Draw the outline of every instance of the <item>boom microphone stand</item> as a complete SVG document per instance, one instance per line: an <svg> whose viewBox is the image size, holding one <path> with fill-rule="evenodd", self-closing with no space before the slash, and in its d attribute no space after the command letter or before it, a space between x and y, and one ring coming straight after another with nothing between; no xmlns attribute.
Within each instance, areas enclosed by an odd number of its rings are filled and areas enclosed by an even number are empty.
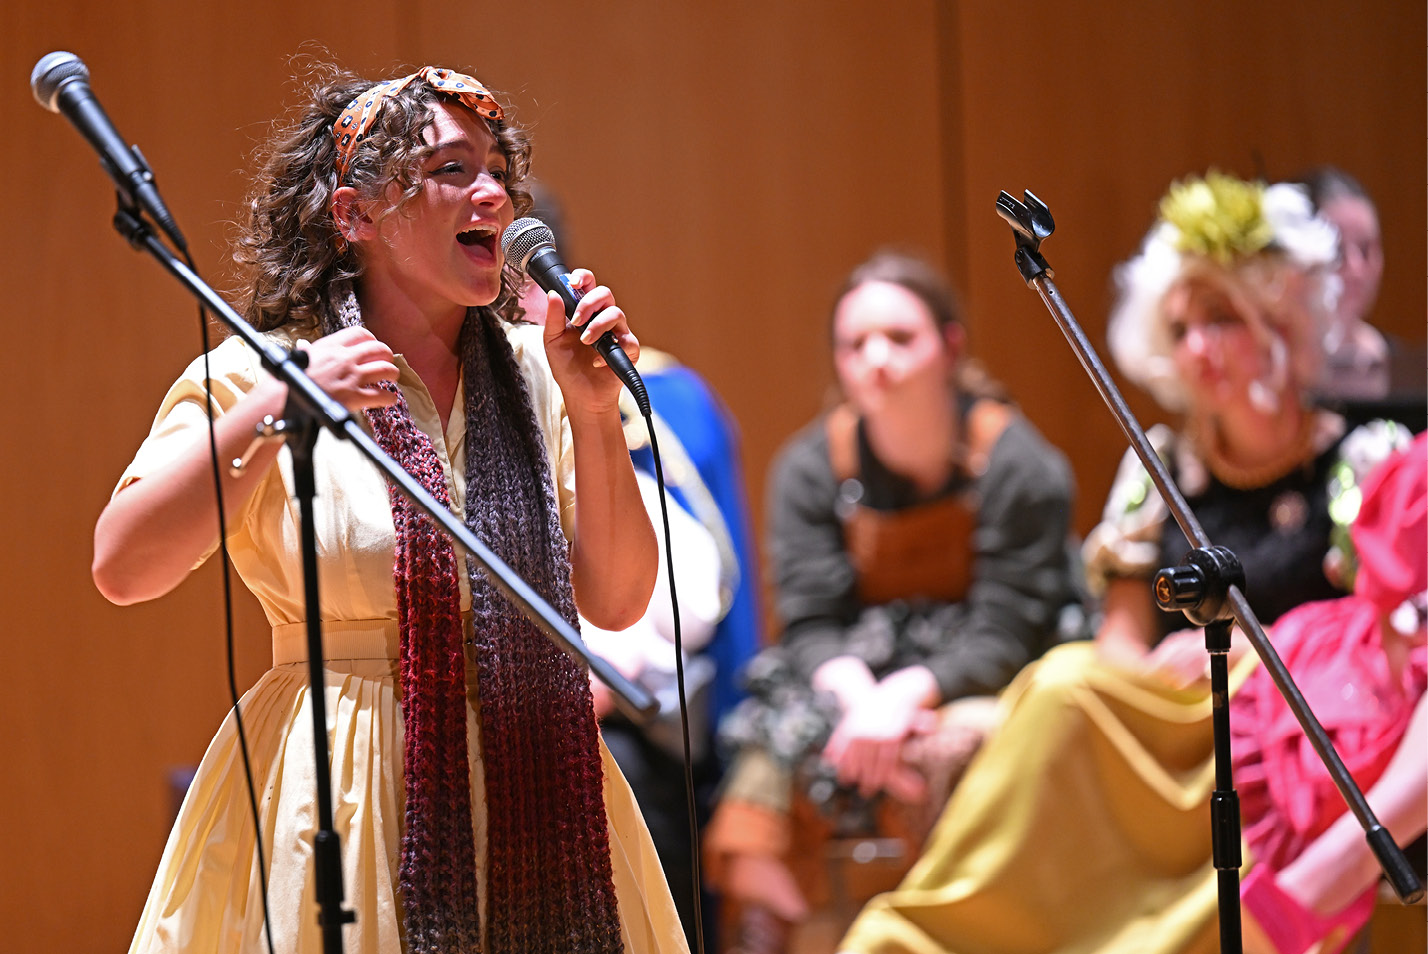
<svg viewBox="0 0 1428 954"><path fill-rule="evenodd" d="M1229 731L1228 653L1232 618L1247 636L1366 835L1366 839L1400 899L1411 905L1423 897L1424 889L1400 849L1376 817L1301 694L1243 595L1244 573L1239 561L1229 549L1212 545L1053 282L1054 273L1038 248L1055 229L1049 208L1028 190L1022 203L1003 190L996 201L997 213L1012 227L1016 244L1015 263L1027 285L1038 292L1121 428L1186 537L1194 547L1178 567L1161 569L1154 578L1154 596L1164 610L1181 610L1194 625L1203 626L1210 663L1216 787L1211 800L1213 866L1217 869L1221 952L1238 954L1242 949L1239 899L1240 829L1238 798L1233 786Z"/></svg>
<svg viewBox="0 0 1428 954"><path fill-rule="evenodd" d="M266 421L259 426L258 437L288 436L293 460L295 490L299 499L302 529L301 539L317 791L317 829L314 839L316 896L325 954L337 954L342 950L341 925L355 920L355 913L342 907L340 840L332 821L330 769L325 714L325 687L312 500L316 492L311 455L321 428L353 443L398 490L425 512L459 548L474 558L497 590L528 616L543 633L609 685L621 710L639 724L645 722L658 707L650 692L628 680L605 660L587 650L576 632L544 599L378 446L345 408L333 400L305 374L306 354L298 350L288 354L262 337L160 239L132 194L121 188L114 226L136 250L146 250L211 312L258 354L265 368L289 387L283 422ZM133 149L137 162L143 158Z"/></svg>
<svg viewBox="0 0 1428 954"><path fill-rule="evenodd" d="M321 427L353 443L401 493L422 509L455 544L474 558L493 585L555 643L594 672L611 689L621 710L635 722L643 724L658 707L652 695L585 647L575 630L528 584L376 444L344 408L325 393L303 372L307 357L300 351L286 353L263 338L155 235L136 207L124 204L123 197L113 225L138 249L147 250L204 305L259 355L264 366L288 386L289 395L282 424L260 424L260 435L291 434L295 489L301 501L302 543L317 786L317 832L315 836L316 889L326 953L341 952L341 925L356 919L353 912L342 908L340 839L332 824L330 771L325 718L321 611L318 601L317 562L311 503L315 490L311 453Z"/></svg>

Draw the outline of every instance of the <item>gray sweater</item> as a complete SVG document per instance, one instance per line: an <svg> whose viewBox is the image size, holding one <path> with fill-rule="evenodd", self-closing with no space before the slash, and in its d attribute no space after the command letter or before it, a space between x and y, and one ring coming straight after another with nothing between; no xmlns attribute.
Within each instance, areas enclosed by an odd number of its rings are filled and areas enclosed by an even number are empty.
<svg viewBox="0 0 1428 954"><path fill-rule="evenodd" d="M919 662L934 673L944 702L968 695L994 693L1006 685L1023 665L1040 654L1052 640L1060 610L1076 597L1068 537L1074 489L1066 459L1022 417L1015 414L992 448L985 473L972 481L977 510L971 585L953 625L923 659L899 660L900 667ZM843 528L837 514L839 490L830 460L827 437L821 417L792 438L776 458L769 488L769 557L783 629L781 639L795 666L806 678L827 659L856 651L847 634L865 608L856 593L856 574L845 550ZM891 512L926 500L905 480L885 468L873 455L860 426L857 434L864 505ZM948 486L943 495L967 490L965 478Z"/></svg>

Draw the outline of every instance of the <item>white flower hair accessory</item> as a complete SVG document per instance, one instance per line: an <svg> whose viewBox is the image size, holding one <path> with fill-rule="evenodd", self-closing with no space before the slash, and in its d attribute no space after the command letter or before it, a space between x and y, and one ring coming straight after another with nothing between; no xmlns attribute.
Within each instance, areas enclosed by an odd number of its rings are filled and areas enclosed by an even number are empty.
<svg viewBox="0 0 1428 954"><path fill-rule="evenodd" d="M1337 301L1339 284L1332 270L1338 255L1338 233L1333 226L1316 215L1306 190L1298 184L1282 183L1266 186L1212 171L1204 177L1175 182L1160 203L1158 220L1145 238L1140 254L1119 266L1114 274L1119 294L1106 332L1112 356L1123 373L1148 391L1168 410L1185 410L1187 397L1173 359L1174 344L1162 306L1166 293L1190 269L1223 275L1225 281L1257 297L1278 298L1285 286L1275 278L1287 266L1306 275L1305 300L1292 310L1304 313L1282 317L1304 320L1312 328L1298 329L1295 343L1283 340L1284 329L1271 327L1259 316L1246 316L1266 347L1272 371L1251 396L1258 406L1274 400L1268 393L1279 389L1290 365L1303 363L1299 352L1312 347L1316 364L1321 347L1322 331Z"/></svg>
<svg viewBox="0 0 1428 954"><path fill-rule="evenodd" d="M1281 250L1297 264L1307 268L1332 267L1337 261L1339 250L1339 238L1337 230L1332 224L1316 215L1307 189L1300 184L1278 183L1265 188L1262 201L1262 211L1272 233L1271 247Z"/></svg>

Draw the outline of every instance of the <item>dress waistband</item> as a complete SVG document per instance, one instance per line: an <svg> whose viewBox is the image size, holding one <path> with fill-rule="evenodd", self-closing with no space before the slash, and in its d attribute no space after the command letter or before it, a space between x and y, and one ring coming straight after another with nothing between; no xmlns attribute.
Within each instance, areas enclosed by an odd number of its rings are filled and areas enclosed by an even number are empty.
<svg viewBox="0 0 1428 954"><path fill-rule="evenodd" d="M387 618L353 620L327 620L322 623L324 657L329 660L350 660L365 659L396 660L400 658L400 634L398 621ZM274 625L272 632L273 666L306 662L308 658L306 621ZM474 636L471 613L462 613L464 640L468 648Z"/></svg>
<svg viewBox="0 0 1428 954"><path fill-rule="evenodd" d="M400 635L398 622L392 619L379 618L355 620L326 620L322 624L324 658L331 659L380 659L397 660L400 655ZM307 635L307 622L300 621L273 626L272 645L274 666L306 662L308 658Z"/></svg>

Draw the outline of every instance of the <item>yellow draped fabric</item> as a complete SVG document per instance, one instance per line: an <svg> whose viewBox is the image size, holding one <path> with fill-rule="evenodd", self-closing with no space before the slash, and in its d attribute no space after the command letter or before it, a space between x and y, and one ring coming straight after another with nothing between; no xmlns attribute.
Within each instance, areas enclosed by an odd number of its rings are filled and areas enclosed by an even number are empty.
<svg viewBox="0 0 1428 954"><path fill-rule="evenodd" d="M343 895L359 920L343 932L347 954L400 954L400 896L396 887L402 812L402 720L396 676L399 640L393 578L394 531L384 478L354 448L323 433L316 449L318 575L324 613L325 705L331 760L334 823L342 841ZM322 949L313 894L311 853L316 808L301 580L290 456L285 448L248 503L229 517L229 545L236 570L258 598L273 628L274 663L241 702L262 819L275 954L315 954ZM223 954L265 951L253 828L234 721L230 713L205 755L169 838L130 950L131 954L202 951ZM654 848L629 787L601 743L612 862L626 951L632 954L678 954L687 948ZM546 365L538 328L512 327L509 336L543 432L567 536L574 514L573 458L563 402ZM159 470L205 436L202 360L191 365L167 395L149 436L121 480L120 487ZM464 418L456 413L445 430L425 386L399 356L400 382L415 422L431 439L446 473L454 512L464 512ZM215 402L220 413L253 387L261 373L255 354L232 338L210 353ZM473 822L483 908L485 804L475 708L475 674L468 661L468 737L471 745ZM469 587L461 574L462 608L469 611ZM453 406L465 406L459 390Z"/></svg>
<svg viewBox="0 0 1428 954"><path fill-rule="evenodd" d="M1215 873L1211 863L1209 796L1215 785L1209 688L1176 691L1098 660L1093 643L1060 646L1022 672L1001 698L1005 722L974 761L948 803L918 863L895 891L875 897L856 920L839 949L866 954L1196 954L1218 950ZM1231 689L1237 688L1258 661L1252 653L1231 673Z"/></svg>

